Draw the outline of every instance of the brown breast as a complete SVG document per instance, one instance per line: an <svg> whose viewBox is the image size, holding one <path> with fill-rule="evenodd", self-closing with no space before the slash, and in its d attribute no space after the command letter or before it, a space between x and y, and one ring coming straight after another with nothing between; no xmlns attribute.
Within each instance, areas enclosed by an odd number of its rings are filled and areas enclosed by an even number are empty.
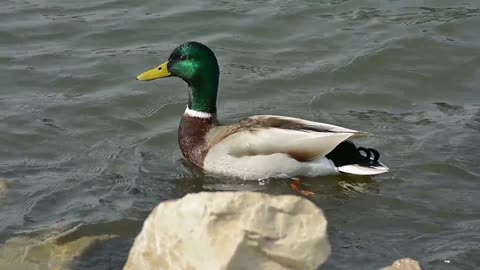
<svg viewBox="0 0 480 270"><path fill-rule="evenodd" d="M204 160L209 148L205 137L212 127L216 126L216 117L206 118L200 118L184 115L181 120L180 125L178 131L178 140L180 148L182 153L185 158L201 168L203 168L203 164Z"/></svg>

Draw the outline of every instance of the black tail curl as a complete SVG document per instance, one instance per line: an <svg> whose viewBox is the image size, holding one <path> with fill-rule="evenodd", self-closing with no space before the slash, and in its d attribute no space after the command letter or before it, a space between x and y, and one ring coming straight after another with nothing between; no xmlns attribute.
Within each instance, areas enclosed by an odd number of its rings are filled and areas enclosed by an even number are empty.
<svg viewBox="0 0 480 270"><path fill-rule="evenodd" d="M345 141L341 143L329 153L325 156L332 160L336 167L348 165L357 164L363 166L375 166L379 165L380 153L376 150L372 148L358 147L358 148L350 141ZM362 155L363 152L366 155Z"/></svg>

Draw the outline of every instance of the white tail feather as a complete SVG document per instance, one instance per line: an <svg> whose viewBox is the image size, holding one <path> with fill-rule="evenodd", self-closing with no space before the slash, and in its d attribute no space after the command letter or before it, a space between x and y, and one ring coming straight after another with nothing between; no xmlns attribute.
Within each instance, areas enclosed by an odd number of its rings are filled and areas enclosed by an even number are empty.
<svg viewBox="0 0 480 270"><path fill-rule="evenodd" d="M342 166L337 168L339 172L351 174L356 175L375 175L385 173L389 171L388 167L380 163L379 165L370 167L368 166L362 166L357 164L349 165Z"/></svg>

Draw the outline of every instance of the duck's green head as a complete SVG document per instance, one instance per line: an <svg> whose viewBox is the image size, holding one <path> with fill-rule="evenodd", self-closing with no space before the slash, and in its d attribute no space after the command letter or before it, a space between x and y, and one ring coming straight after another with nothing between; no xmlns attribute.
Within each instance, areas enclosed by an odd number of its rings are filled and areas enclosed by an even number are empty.
<svg viewBox="0 0 480 270"><path fill-rule="evenodd" d="M140 74L137 78L138 80L147 81L174 76L183 79L189 86L189 94L188 107L193 110L203 112L212 113L216 113L216 101L219 77L219 69L216 57L212 51L206 46L197 42L187 42L174 49L167 61L157 67Z"/></svg>

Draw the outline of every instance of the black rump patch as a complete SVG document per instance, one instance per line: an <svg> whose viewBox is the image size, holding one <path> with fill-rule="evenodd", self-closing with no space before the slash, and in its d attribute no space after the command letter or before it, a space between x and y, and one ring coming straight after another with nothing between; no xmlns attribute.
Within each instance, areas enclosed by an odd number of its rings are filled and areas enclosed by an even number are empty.
<svg viewBox="0 0 480 270"><path fill-rule="evenodd" d="M356 147L355 144L350 141L345 141L341 143L329 153L325 156L332 160L336 167L347 165L357 164L363 166L375 166L379 164L378 159L379 161L380 156L379 152L372 148Z"/></svg>

